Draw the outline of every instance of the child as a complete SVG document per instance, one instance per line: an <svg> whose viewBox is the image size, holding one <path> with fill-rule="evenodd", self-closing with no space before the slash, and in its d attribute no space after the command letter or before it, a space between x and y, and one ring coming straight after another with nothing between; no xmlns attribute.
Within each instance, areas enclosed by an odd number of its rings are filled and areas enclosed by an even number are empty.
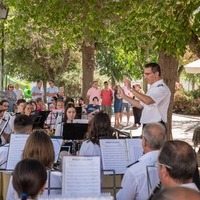
<svg viewBox="0 0 200 200"><path fill-rule="evenodd" d="M21 161L16 165L16 166L13 173L13 181L12 179L13 186L18 196L21 200L32 199L36 199L39 194L42 194L45 188L45 184L47 179L47 173L45 168L43 164L37 160L31 159L25 159Z"/></svg>

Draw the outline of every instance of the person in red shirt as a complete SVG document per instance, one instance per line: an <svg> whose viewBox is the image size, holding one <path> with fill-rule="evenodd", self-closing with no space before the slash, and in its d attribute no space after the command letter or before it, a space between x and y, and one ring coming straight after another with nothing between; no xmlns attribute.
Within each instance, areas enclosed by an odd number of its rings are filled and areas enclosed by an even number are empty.
<svg viewBox="0 0 200 200"><path fill-rule="evenodd" d="M102 104L102 110L109 115L110 118L111 116L111 112L113 97L113 91L110 89L107 81L105 81L104 84L104 89L101 90L101 97L102 101L101 106Z"/></svg>

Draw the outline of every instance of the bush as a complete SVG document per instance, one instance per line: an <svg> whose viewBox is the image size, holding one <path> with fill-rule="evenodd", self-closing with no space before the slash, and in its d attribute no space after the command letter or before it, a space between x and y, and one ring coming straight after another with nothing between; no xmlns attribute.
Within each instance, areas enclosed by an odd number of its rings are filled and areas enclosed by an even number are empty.
<svg viewBox="0 0 200 200"><path fill-rule="evenodd" d="M185 90L179 90L181 91L176 91L174 97L174 104L173 108L174 113L186 114L191 115L199 115L200 113L200 104L199 106L200 100L200 90L195 90L187 92L183 91Z"/></svg>

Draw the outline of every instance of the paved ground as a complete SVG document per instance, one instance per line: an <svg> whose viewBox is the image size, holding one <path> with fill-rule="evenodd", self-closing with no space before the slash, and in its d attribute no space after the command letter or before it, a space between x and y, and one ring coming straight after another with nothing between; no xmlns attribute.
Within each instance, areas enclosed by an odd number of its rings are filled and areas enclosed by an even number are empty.
<svg viewBox="0 0 200 200"><path fill-rule="evenodd" d="M193 145L192 140L193 133L194 129L198 126L200 126L200 116L192 116L177 114L173 114L172 119L172 131L173 139L178 139L183 140ZM140 126L139 128L133 127L134 122L134 118L135 117L131 116L130 121L130 125L128 126L126 126L126 116L124 115L122 120L122 124L124 125L121 129L121 131L130 133L131 132L133 136L137 136L141 135L142 128ZM111 122L112 120L112 124L114 124L114 117L112 117Z"/></svg>
<svg viewBox="0 0 200 200"><path fill-rule="evenodd" d="M177 114L173 114L172 119L172 133L173 139L177 139L182 140L187 142L193 146L192 138L193 136L194 129L198 126L200 126L200 116L192 116ZM138 128L133 127L134 122L134 118L135 117L131 116L130 121L131 122L130 126L126 126L127 122L126 116L123 116L122 124L124 125L121 129L121 131L125 132L130 133L134 136L140 136L142 131L142 127L138 127ZM198 148L196 148L198 165L199 165L199 171L200 169L200 151L198 151ZM114 117L112 117L111 121L114 126Z"/></svg>

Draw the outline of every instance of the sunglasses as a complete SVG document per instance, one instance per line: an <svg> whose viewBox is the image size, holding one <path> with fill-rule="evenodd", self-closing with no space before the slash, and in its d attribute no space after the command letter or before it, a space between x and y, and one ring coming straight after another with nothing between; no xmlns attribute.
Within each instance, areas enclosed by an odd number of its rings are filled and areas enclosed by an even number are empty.
<svg viewBox="0 0 200 200"><path fill-rule="evenodd" d="M9 86L9 88L15 88L13 86Z"/></svg>

